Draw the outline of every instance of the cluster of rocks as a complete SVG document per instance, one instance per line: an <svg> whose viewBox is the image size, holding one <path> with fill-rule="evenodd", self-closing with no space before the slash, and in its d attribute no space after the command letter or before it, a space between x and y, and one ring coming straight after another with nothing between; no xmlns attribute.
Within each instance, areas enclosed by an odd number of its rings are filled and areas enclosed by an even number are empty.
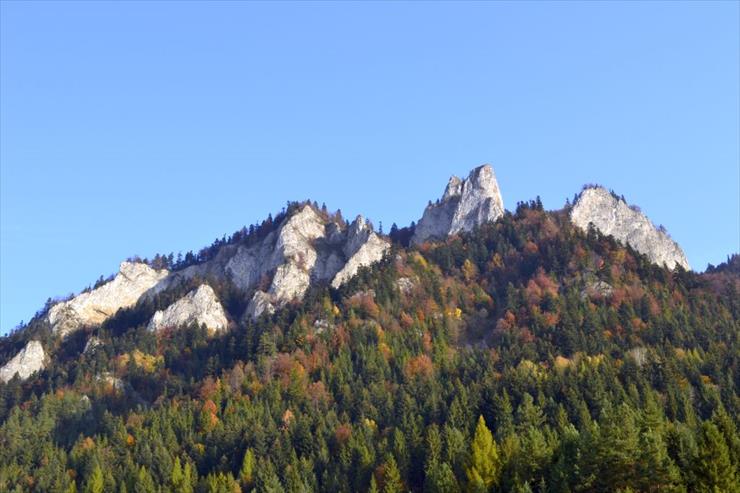
<svg viewBox="0 0 740 493"><path fill-rule="evenodd" d="M666 232L656 226L641 212L635 208L630 207L623 199L617 197L609 191L601 187L593 187L583 190L572 209L570 216L572 222L581 229L586 230L592 225L605 235L611 235L617 240L625 244L629 244L635 250L645 255L653 262L659 265L664 265L671 269L680 266L686 270L690 269L686 256L677 243L670 238Z"/></svg>
<svg viewBox="0 0 740 493"><path fill-rule="evenodd" d="M133 307L142 297L150 297L195 278L220 281L228 279L245 292L254 291L245 316L255 318L265 312L272 313L276 308L294 300L300 300L313 282L328 282L336 289L353 277L360 268L378 262L390 248L390 243L375 233L369 223L360 215L349 226L328 219L309 205L305 205L285 219L281 225L256 244L250 246L233 244L223 246L212 260L174 272L164 269L156 270L143 263L124 261L114 279L96 288L53 306L47 316L54 333L62 337L82 327L99 325L114 315L119 309ZM166 309L156 313L150 322L149 329L157 331L165 327L176 327L193 323L204 324L212 331L223 331L228 325L225 311L210 286L204 284ZM263 283L269 286L264 290L259 289Z"/></svg>

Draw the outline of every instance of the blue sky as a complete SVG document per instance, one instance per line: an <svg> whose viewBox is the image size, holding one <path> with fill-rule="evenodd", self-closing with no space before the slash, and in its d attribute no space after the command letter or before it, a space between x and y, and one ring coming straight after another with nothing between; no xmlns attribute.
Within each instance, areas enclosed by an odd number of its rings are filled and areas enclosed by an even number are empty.
<svg viewBox="0 0 740 493"><path fill-rule="evenodd" d="M739 56L738 2L423 3L419 2L310 3L182 2L3 2L0 10L0 333L31 317L47 298L75 292L114 270L128 256L195 249L279 210L289 200L314 199L351 217L360 212L387 227L418 220L427 201L440 196L448 178L485 162L493 163L507 208L539 194L547 208L558 208L587 182L603 183L642 208L656 224L664 224L686 252L693 267L701 270L740 249Z"/></svg>

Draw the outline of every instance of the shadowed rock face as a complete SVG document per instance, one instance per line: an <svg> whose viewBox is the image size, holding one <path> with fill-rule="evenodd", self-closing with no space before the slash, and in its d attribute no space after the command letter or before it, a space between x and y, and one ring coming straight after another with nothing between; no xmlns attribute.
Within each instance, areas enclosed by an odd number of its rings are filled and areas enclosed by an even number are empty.
<svg viewBox="0 0 740 493"><path fill-rule="evenodd" d="M166 283L162 282L170 275L167 270L156 270L143 263L127 262L121 262L118 273L113 280L93 290L79 295L67 301L56 304L49 310L48 319L54 333L62 337L83 326L98 325L114 315L119 309L134 306L144 293L163 290Z"/></svg>
<svg viewBox="0 0 740 493"><path fill-rule="evenodd" d="M452 234L471 230L489 221L493 221L504 215L504 206L494 172L490 165L483 165L471 171L467 179L463 180L455 176L451 177L449 181L441 201L427 207L422 218L417 225L412 241L413 244L418 244L430 239L440 239Z"/></svg>
<svg viewBox="0 0 740 493"><path fill-rule="evenodd" d="M158 331L168 327L177 328L190 325L192 323L205 326L209 331L214 332L225 330L229 324L225 312L214 291L209 285L203 284L164 310L157 311L152 318L148 327L150 331Z"/></svg>
<svg viewBox="0 0 740 493"><path fill-rule="evenodd" d="M642 213L629 207L624 201L616 197L609 191L601 187L587 188L582 192L573 207L570 216L572 222L581 229L587 230L590 224L606 235L611 235L617 240L629 245L637 251L645 255L653 262L659 265L666 265L670 270L679 265L688 270L690 268L685 255L679 245L668 236L665 232L660 230Z"/></svg>
<svg viewBox="0 0 740 493"><path fill-rule="evenodd" d="M44 368L45 360L45 354L42 346L39 341L32 340L7 363L0 369L0 381L7 382L13 378L17 374L23 381L36 372Z"/></svg>

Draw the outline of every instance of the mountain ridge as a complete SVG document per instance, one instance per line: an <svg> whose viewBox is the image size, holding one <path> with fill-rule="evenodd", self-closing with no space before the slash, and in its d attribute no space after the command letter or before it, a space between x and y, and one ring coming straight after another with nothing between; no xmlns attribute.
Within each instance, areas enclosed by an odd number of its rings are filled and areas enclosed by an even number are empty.
<svg viewBox="0 0 740 493"><path fill-rule="evenodd" d="M300 301L312 283L328 283L334 290L351 280L360 269L379 262L391 248L392 238L375 232L370 223L359 215L351 224L337 213L333 216L314 202L289 202L288 208L272 219L271 215L258 227L243 228L227 240L218 241L195 256L189 252L183 261L173 264L173 256L156 255L152 261L123 261L117 275L70 299L52 304L45 315L53 333L62 338L83 327L100 325L115 315L118 310L131 308L141 300L151 299L160 293L196 280L190 293L152 316L149 325L155 331L165 313L183 320L208 320L219 331L229 325L218 311L223 309L215 295L209 296L206 305L214 307L216 315L192 313L184 315L175 307L190 295L209 287L209 280L227 280L249 296L244 311L238 318L255 319L264 314L271 316L279 308L293 301ZM486 164L473 169L464 180L454 176L450 178L441 199L425 208L422 218L410 232L412 247L419 247L426 241L441 241L456 234L470 232L506 214L493 167ZM644 214L601 186L585 186L569 210L569 219L583 231L592 226L645 254L655 263L688 268L688 264L679 246L652 224ZM619 211L619 228L607 217L615 215Z"/></svg>

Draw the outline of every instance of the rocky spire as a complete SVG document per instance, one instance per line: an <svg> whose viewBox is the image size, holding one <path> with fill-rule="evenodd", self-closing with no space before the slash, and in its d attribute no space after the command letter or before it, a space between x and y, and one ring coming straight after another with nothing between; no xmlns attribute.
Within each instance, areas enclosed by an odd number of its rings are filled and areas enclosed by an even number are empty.
<svg viewBox="0 0 740 493"><path fill-rule="evenodd" d="M571 211L570 216L572 223L586 231L591 224L605 235L611 235L617 240L629 245L637 251L645 255L654 263L673 269L678 265L688 270L690 268L684 253L678 244L662 229L657 228L645 215L636 208L630 206L622 199L602 187L591 187L582 191Z"/></svg>
<svg viewBox="0 0 740 493"><path fill-rule="evenodd" d="M450 179L440 202L429 205L426 209L422 218L417 225L412 241L414 245L433 238L441 238L464 231L469 231L489 221L494 221L503 215L504 207L497 181L492 167L486 164L472 170L467 179L463 180L453 175Z"/></svg>

